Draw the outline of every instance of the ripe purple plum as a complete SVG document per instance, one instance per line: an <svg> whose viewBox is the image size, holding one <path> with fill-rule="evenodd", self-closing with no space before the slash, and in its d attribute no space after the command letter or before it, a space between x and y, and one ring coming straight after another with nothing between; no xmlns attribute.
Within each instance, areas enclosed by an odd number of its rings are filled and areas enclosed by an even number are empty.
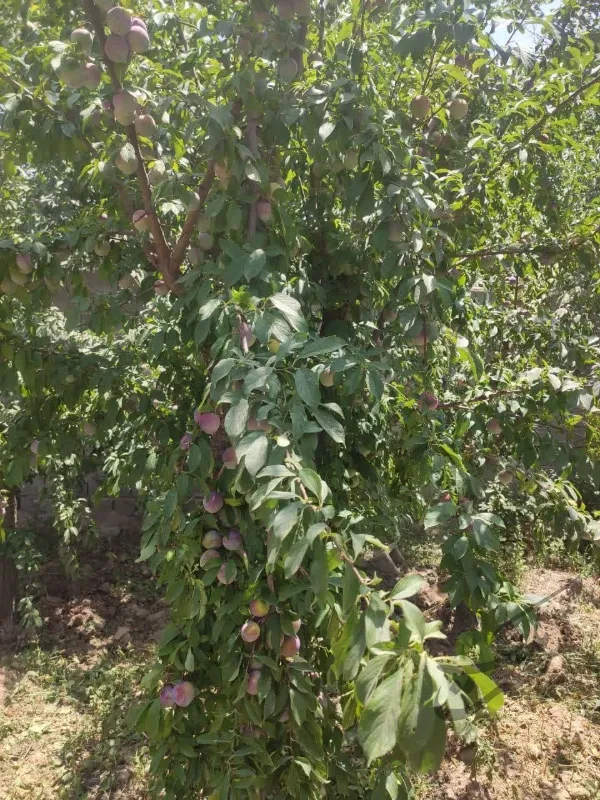
<svg viewBox="0 0 600 800"><path fill-rule="evenodd" d="M253 332L251 327L245 321L240 324L239 332L240 334L240 340L242 348L246 353L251 346L256 342L256 337Z"/></svg>
<svg viewBox="0 0 600 800"><path fill-rule="evenodd" d="M121 36L126 36L132 28L132 13L126 9L116 6L108 11L106 15L106 24L112 33Z"/></svg>
<svg viewBox="0 0 600 800"><path fill-rule="evenodd" d="M16 257L16 264L19 271L23 274L30 274L33 268L30 255L28 254L18 254Z"/></svg>
<svg viewBox="0 0 600 800"><path fill-rule="evenodd" d="M220 563L220 555L218 551L214 549L209 549L202 553L199 561L201 568L205 568L217 566L216 561Z"/></svg>
<svg viewBox="0 0 600 800"><path fill-rule="evenodd" d="M174 684L173 691L173 695L176 705L183 707L189 706L193 700L195 695L195 687L188 681L184 681Z"/></svg>
<svg viewBox="0 0 600 800"><path fill-rule="evenodd" d="M157 129L157 125L153 117L149 114L141 114L135 118L135 128L138 135L148 138L152 138L156 133Z"/></svg>
<svg viewBox="0 0 600 800"><path fill-rule="evenodd" d="M450 117L454 120L461 120L468 114L469 108L469 104L465 99L461 98L455 98L449 105L448 109Z"/></svg>
<svg viewBox="0 0 600 800"><path fill-rule="evenodd" d="M300 640L298 636L286 636L281 646L280 651L281 655L286 658L293 658L298 654L300 650L301 644Z"/></svg>
<svg viewBox="0 0 600 800"><path fill-rule="evenodd" d="M218 582L224 585L228 585L232 583L235 579L235 573L231 576L227 577L227 568L228 562L224 562L218 572L217 577Z"/></svg>
<svg viewBox="0 0 600 800"><path fill-rule="evenodd" d="M429 98L420 94L411 101L410 106L411 115L416 119L423 120L427 117L431 108L431 104Z"/></svg>
<svg viewBox="0 0 600 800"><path fill-rule="evenodd" d="M269 224L272 220L272 206L269 200L261 199L257 203L257 212L258 218L265 224Z"/></svg>
<svg viewBox="0 0 600 800"><path fill-rule="evenodd" d="M89 53L92 47L93 41L93 34L85 28L77 28L71 32L70 37L71 41L76 44L81 51L85 53Z"/></svg>
<svg viewBox="0 0 600 800"><path fill-rule="evenodd" d="M132 217L132 224L136 230L145 231L150 231L150 217L144 209L140 209L135 211Z"/></svg>
<svg viewBox="0 0 600 800"><path fill-rule="evenodd" d="M418 406L420 410L435 411L438 407L439 401L436 395L429 392L425 392L421 394L418 402Z"/></svg>
<svg viewBox="0 0 600 800"><path fill-rule="evenodd" d="M249 672L247 682L246 690L248 694L253 695L258 695L258 684L261 674L261 672L257 670L252 670L254 671Z"/></svg>
<svg viewBox="0 0 600 800"><path fill-rule="evenodd" d="M137 25L133 25L127 36L127 38L131 51L135 53L144 53L150 46L150 41L146 28Z"/></svg>
<svg viewBox="0 0 600 800"><path fill-rule="evenodd" d="M169 292L169 288L165 282L161 280L157 280L154 284L154 289L155 293L159 296L166 296Z"/></svg>
<svg viewBox="0 0 600 800"><path fill-rule="evenodd" d="M38 455L39 447L39 440L36 439L31 442L30 446L30 450L32 454L37 456Z"/></svg>
<svg viewBox="0 0 600 800"><path fill-rule="evenodd" d="M252 643L258 640L260 636L261 631L260 627L257 622L252 621L248 621L242 625L241 630L241 637L244 642Z"/></svg>
<svg viewBox="0 0 600 800"><path fill-rule="evenodd" d="M102 75L102 71L97 65L92 62L89 62L83 67L84 75L83 85L89 89L94 89L98 87L101 81Z"/></svg>
<svg viewBox="0 0 600 800"><path fill-rule="evenodd" d="M502 428L498 420L492 417L487 423L487 430L493 435L498 435L502 432Z"/></svg>
<svg viewBox="0 0 600 800"><path fill-rule="evenodd" d="M189 433L185 433L181 438L179 446L183 450L187 450L190 448L192 441L192 435Z"/></svg>
<svg viewBox="0 0 600 800"><path fill-rule="evenodd" d="M133 18L132 16L132 27L136 27L135 26L143 28L145 30L147 30L147 26L144 20L138 17L134 16Z"/></svg>
<svg viewBox="0 0 600 800"><path fill-rule="evenodd" d="M198 413L198 410L194 414L194 419L204 433L212 436L218 431L221 425L221 420L218 415L210 412Z"/></svg>
<svg viewBox="0 0 600 800"><path fill-rule="evenodd" d="M162 689L160 693L160 704L162 708L172 707L176 705L174 693L174 686L170 684L166 684Z"/></svg>
<svg viewBox="0 0 600 800"><path fill-rule="evenodd" d="M238 463L235 449L233 447L229 447L223 452L222 457L222 461L225 468L230 469L235 469Z"/></svg>
<svg viewBox="0 0 600 800"><path fill-rule="evenodd" d="M250 613L255 617L260 618L264 617L268 615L270 610L270 605L265 601L261 599L253 599L249 604Z"/></svg>
<svg viewBox="0 0 600 800"><path fill-rule="evenodd" d="M221 494L215 491L211 491L204 497L203 504L206 511L211 514L215 514L219 512L223 506L224 502L223 498Z"/></svg>
<svg viewBox="0 0 600 800"><path fill-rule="evenodd" d="M107 38L104 47L105 54L110 60L116 63L124 63L128 60L130 51L128 41L121 36L111 33Z"/></svg>
<svg viewBox="0 0 600 800"><path fill-rule="evenodd" d="M243 540L241 535L239 531L235 529L230 529L228 533L223 538L223 547L228 550L232 551L236 551L241 549L243 545Z"/></svg>

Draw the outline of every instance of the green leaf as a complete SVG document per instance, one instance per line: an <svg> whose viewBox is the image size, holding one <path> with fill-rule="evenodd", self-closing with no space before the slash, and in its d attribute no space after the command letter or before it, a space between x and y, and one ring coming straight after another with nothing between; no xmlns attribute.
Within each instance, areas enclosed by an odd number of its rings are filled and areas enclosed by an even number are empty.
<svg viewBox="0 0 600 800"><path fill-rule="evenodd" d="M426 631L425 625L426 621L422 613L418 607L406 600L400 600L399 604L401 608L406 626L412 634L412 640L420 642L423 642Z"/></svg>
<svg viewBox="0 0 600 800"><path fill-rule="evenodd" d="M345 434L343 426L340 423L330 412L323 409L313 409L312 413L317 421L334 441L340 444L345 444Z"/></svg>
<svg viewBox="0 0 600 800"><path fill-rule="evenodd" d="M296 389L301 399L311 408L315 408L319 405L320 399L319 379L316 373L308 369L301 368L295 373L294 378Z"/></svg>
<svg viewBox="0 0 600 800"><path fill-rule="evenodd" d="M376 759L383 756L395 747L397 736L397 727L400 714L403 677L402 670L398 670L381 683L379 687L374 691L362 714L359 725L358 734L359 741L365 752L369 766Z"/></svg>
<svg viewBox="0 0 600 800"><path fill-rule="evenodd" d="M249 280L259 274L266 265L267 261L265 251L261 249L256 249L247 258L244 268L244 275Z"/></svg>
<svg viewBox="0 0 600 800"><path fill-rule="evenodd" d="M424 520L424 528L427 529L438 526L442 524L451 518L456 515L457 509L453 502L442 502L432 507L426 512Z"/></svg>
<svg viewBox="0 0 600 800"><path fill-rule="evenodd" d="M284 560L284 567L286 579L293 576L300 567L308 549L313 543L316 537L329 528L323 523L317 523L310 526L306 532L302 533L297 537Z"/></svg>
<svg viewBox="0 0 600 800"><path fill-rule="evenodd" d="M278 512L273 520L272 526L273 534L279 542L282 542L292 530L296 524L303 504L299 502L288 504Z"/></svg>
<svg viewBox="0 0 600 800"><path fill-rule="evenodd" d="M393 655L392 653L385 653L372 658L361 671L355 683L355 692L358 700L364 705L368 702L380 678Z"/></svg>
<svg viewBox="0 0 600 800"><path fill-rule="evenodd" d="M321 540L317 540L314 544L313 549L313 559L310 570L311 584L316 596L323 602L327 591L329 575L325 542Z"/></svg>
<svg viewBox="0 0 600 800"><path fill-rule="evenodd" d="M457 656L454 662L461 666L463 670L471 679L475 683L488 710L491 715L496 714L504 704L504 696L501 690L493 680L487 675L479 670L472 660L465 656Z"/></svg>
<svg viewBox="0 0 600 800"><path fill-rule="evenodd" d="M393 600L400 600L408 598L417 594L426 581L421 575L409 574L400 579L393 589L390 594Z"/></svg>
<svg viewBox="0 0 600 800"><path fill-rule="evenodd" d="M263 434L257 437L249 446L245 451L244 460L244 466L251 476L255 477L265 464L267 459L269 444L267 436Z"/></svg>
<svg viewBox="0 0 600 800"><path fill-rule="evenodd" d="M345 341L336 336L328 336L313 341L306 344L299 354L299 358L307 358L312 356L326 354L337 351L345 345Z"/></svg>
<svg viewBox="0 0 600 800"><path fill-rule="evenodd" d="M319 137L322 142L326 141L333 133L337 124L333 122L326 122L321 125L319 129Z"/></svg>
<svg viewBox="0 0 600 800"><path fill-rule="evenodd" d="M173 488L167 494L164 501L163 508L163 513L165 518L168 519L172 518L173 515L177 506L178 498L177 494L177 490Z"/></svg>
<svg viewBox="0 0 600 800"><path fill-rule="evenodd" d="M270 299L271 303L280 311L294 330L303 332L307 330L307 325L301 311L301 305L296 299L281 293L273 295Z"/></svg>
<svg viewBox="0 0 600 800"><path fill-rule="evenodd" d="M242 398L232 405L226 415L224 422L225 431L231 439L235 439L243 434L245 430L249 414L249 404L247 398Z"/></svg>
<svg viewBox="0 0 600 800"><path fill-rule="evenodd" d="M318 474L313 470L305 468L305 469L300 470L299 475L301 481L306 488L319 500L319 504L323 505L329 493L327 485L323 482Z"/></svg>

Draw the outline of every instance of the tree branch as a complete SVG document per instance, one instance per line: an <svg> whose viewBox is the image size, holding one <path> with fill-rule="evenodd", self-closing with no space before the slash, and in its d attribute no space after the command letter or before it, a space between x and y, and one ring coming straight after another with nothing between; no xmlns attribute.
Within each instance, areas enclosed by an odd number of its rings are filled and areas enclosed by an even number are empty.
<svg viewBox="0 0 600 800"><path fill-rule="evenodd" d="M215 163L212 159L208 165L207 170L203 179L198 188L199 201L198 207L188 212L187 216L180 235L172 251L168 267L170 275L174 281L179 274L181 263L182 263L193 232L200 218L205 202L213 183L215 172Z"/></svg>
<svg viewBox="0 0 600 800"><path fill-rule="evenodd" d="M144 208L148 216L158 258L158 266L168 286L172 288L173 283L169 270L169 263L171 254L160 222L152 203L152 195L135 127L132 123L131 125L125 126L127 137L133 147L138 163L136 174L139 182ZM115 64L107 57L104 49L106 41L103 23L98 9L92 0L82 0L85 11L94 29L102 53L102 57L110 77L112 86L115 93L121 91L123 87L116 70Z"/></svg>
<svg viewBox="0 0 600 800"><path fill-rule="evenodd" d="M593 238L600 233L600 225L584 236L578 236L564 242L556 244L539 244L528 246L521 246L514 244L503 246L500 245L473 251L458 252L446 254L449 259L470 259L498 255L548 254L552 254L559 255L571 252L584 244L588 240Z"/></svg>

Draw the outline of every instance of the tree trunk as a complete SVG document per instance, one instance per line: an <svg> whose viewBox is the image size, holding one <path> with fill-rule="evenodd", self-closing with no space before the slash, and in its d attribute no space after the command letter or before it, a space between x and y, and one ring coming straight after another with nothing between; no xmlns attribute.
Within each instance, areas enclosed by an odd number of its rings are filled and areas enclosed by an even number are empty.
<svg viewBox="0 0 600 800"><path fill-rule="evenodd" d="M0 554L0 625L6 622L11 622L14 611L18 588L18 576L16 566L10 557ZM14 489L9 494L8 505L6 509L4 520L4 527L10 536L10 531L16 530L17 518L17 495Z"/></svg>

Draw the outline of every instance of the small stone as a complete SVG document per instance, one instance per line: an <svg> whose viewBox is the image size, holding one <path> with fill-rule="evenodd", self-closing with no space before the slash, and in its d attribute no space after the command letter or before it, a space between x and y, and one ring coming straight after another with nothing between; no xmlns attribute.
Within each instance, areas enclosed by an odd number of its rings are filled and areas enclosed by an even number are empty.
<svg viewBox="0 0 600 800"><path fill-rule="evenodd" d="M98 590L101 592L109 594L111 590L111 584L108 582L104 582L99 586Z"/></svg>
<svg viewBox="0 0 600 800"><path fill-rule="evenodd" d="M113 637L114 640L119 641L126 643L131 640L130 629L126 626L120 626L117 630Z"/></svg>
<svg viewBox="0 0 600 800"><path fill-rule="evenodd" d="M541 750L539 746L534 744L530 744L528 747L528 751L531 756L536 759L540 758L541 756Z"/></svg>
<svg viewBox="0 0 600 800"><path fill-rule="evenodd" d="M473 761L475 756L475 749L473 746L469 746L462 749L458 754L458 759L469 766Z"/></svg>
<svg viewBox="0 0 600 800"><path fill-rule="evenodd" d="M78 614L73 617L72 618L69 624L69 627L79 627L83 625L85 621L83 616L80 614Z"/></svg>

